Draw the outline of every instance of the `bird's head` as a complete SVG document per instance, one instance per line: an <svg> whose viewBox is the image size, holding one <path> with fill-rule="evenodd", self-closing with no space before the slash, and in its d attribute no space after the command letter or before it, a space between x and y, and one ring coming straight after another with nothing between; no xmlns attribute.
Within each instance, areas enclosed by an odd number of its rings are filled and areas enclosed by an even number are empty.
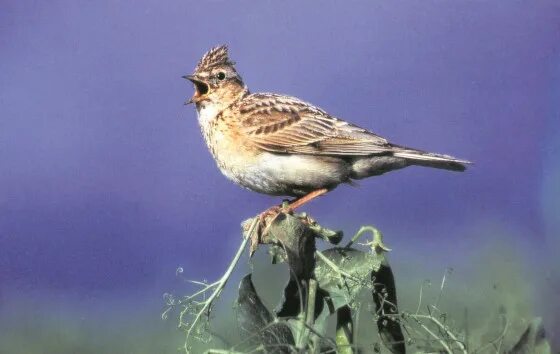
<svg viewBox="0 0 560 354"><path fill-rule="evenodd" d="M190 80L194 85L195 92L191 99L185 103L194 103L198 106L208 104L218 104L226 106L234 102L246 88L245 87L241 77L234 68L235 63L229 59L227 46L223 45L211 49L203 56L197 65L192 75L187 75L183 78Z"/></svg>

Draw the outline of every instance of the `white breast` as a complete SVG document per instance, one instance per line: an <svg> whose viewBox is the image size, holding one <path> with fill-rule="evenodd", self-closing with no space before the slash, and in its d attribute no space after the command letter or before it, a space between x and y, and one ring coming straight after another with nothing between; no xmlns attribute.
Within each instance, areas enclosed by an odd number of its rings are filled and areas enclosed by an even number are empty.
<svg viewBox="0 0 560 354"><path fill-rule="evenodd" d="M206 127L211 120L216 117L220 110L219 106L211 103L200 107L198 111L197 110L198 115L198 119L199 123L202 127Z"/></svg>

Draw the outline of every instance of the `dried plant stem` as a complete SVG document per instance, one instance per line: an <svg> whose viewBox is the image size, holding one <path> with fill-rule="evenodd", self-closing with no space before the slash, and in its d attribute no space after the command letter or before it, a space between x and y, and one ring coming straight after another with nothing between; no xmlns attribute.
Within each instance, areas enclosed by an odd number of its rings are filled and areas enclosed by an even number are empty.
<svg viewBox="0 0 560 354"><path fill-rule="evenodd" d="M352 347L353 343L353 326L352 313L349 307L345 306L337 310L336 337L337 352L341 354L351 354L354 352Z"/></svg>
<svg viewBox="0 0 560 354"><path fill-rule="evenodd" d="M444 340L431 331L421 320L424 319L431 321L433 323L442 331L458 346L462 353L467 354L466 348L463 342L457 339L457 337L444 325L438 320L431 315L413 314L415 315L408 315L408 317L414 318L419 325L423 329L441 344L448 353L454 353Z"/></svg>
<svg viewBox="0 0 560 354"><path fill-rule="evenodd" d="M419 314L422 302L423 294L424 287L426 283L426 281L424 281L421 286L420 288L419 297L418 305L415 313L416 315Z"/></svg>
<svg viewBox="0 0 560 354"><path fill-rule="evenodd" d="M502 330L498 337L491 341L485 345L473 351L473 353L477 353L484 352L485 349L492 346L497 350L498 354L499 353L501 349L502 344L509 326L509 322L507 318L508 317L504 317L504 325ZM497 342L499 344L496 346Z"/></svg>
<svg viewBox="0 0 560 354"><path fill-rule="evenodd" d="M205 352L205 354L244 354L246 353L236 351L219 349L210 349Z"/></svg>
<svg viewBox="0 0 560 354"><path fill-rule="evenodd" d="M317 281L312 278L308 280L308 285L307 304L305 312L303 320L302 318L304 331L303 329L302 334L300 342L300 347L305 347L309 342L310 332L309 328L313 328L314 324L315 314L315 304L317 293Z"/></svg>
<svg viewBox="0 0 560 354"><path fill-rule="evenodd" d="M447 353L451 354L453 353L452 351L445 341L442 339L432 331L424 324L420 321L417 321L420 327L423 329L438 342L440 343Z"/></svg>
<svg viewBox="0 0 560 354"><path fill-rule="evenodd" d="M309 286L307 303L306 316L306 323L307 325L312 327L314 323L315 305L316 298L317 292L317 281L314 279L309 279Z"/></svg>
<svg viewBox="0 0 560 354"><path fill-rule="evenodd" d="M255 218L252 222L238 250L226 271L218 281L206 286L202 289L189 297L185 298L186 301L190 301L199 296L204 295L211 289L213 290L209 297L200 303L202 306L191 323L187 325L187 331L184 346L185 352L189 353L188 345L193 331L199 322L203 314L208 313L215 300L219 297L237 264L248 242L255 231L258 223L258 218ZM183 319L189 309L186 306L181 312L179 326L182 326L184 323Z"/></svg>

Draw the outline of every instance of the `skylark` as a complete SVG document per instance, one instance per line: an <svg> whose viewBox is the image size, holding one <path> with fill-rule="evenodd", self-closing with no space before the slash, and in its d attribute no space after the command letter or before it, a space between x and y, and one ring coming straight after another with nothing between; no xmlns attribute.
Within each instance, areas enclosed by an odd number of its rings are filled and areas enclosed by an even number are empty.
<svg viewBox="0 0 560 354"><path fill-rule="evenodd" d="M192 74L184 77L194 83L195 93L187 103L195 103L198 114L198 120L206 143L222 173L237 184L256 192L277 196L287 196L298 197L287 207L292 210L342 184L414 165L457 171L464 171L469 162L446 155L431 153L390 143L382 137L364 129L332 116L320 108L294 97L270 93L250 93L228 56L228 47L220 46L212 49L203 56Z"/></svg>

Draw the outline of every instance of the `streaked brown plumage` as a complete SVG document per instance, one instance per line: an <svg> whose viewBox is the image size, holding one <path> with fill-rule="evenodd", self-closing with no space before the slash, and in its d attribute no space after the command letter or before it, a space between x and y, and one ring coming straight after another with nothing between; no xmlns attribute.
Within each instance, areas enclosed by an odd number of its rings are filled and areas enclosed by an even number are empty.
<svg viewBox="0 0 560 354"><path fill-rule="evenodd" d="M226 46L219 46L206 53L198 64L193 75L185 76L195 84L195 94L190 101L196 104L199 122L206 142L221 171L237 184L259 193L300 197L316 191L321 194L334 188L341 183L345 183L413 165L419 165L457 171L463 171L469 162L446 155L430 153L393 144L378 135L334 117L317 107L293 97L269 93L250 94L229 58Z"/></svg>

